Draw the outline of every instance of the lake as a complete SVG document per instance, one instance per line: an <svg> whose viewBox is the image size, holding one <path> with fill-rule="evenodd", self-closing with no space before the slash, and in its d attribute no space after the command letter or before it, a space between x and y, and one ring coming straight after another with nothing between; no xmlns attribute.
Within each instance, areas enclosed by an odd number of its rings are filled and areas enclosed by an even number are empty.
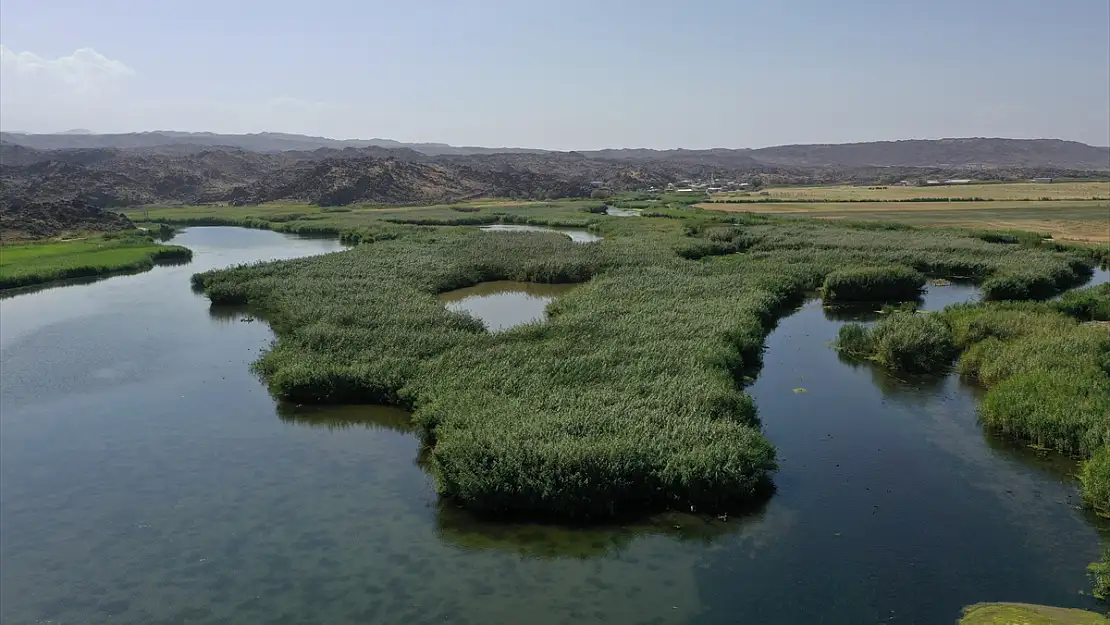
<svg viewBox="0 0 1110 625"><path fill-rule="evenodd" d="M904 380L842 360L829 345L847 314L811 302L782 320L768 339L764 369L749 390L756 399L767 435L781 452L776 495L749 516L720 519L671 514L640 523L595 529L483 522L438 501L404 412L377 407L299 407L276 403L248 367L274 337L266 325L238 309L214 309L188 286L191 273L239 263L343 250L333 241L230 228L189 228L172 241L195 250L192 264L23 294L0 301L0 622L16 624L499 623L951 623L969 602L1024 601L1092 609L1083 569L1099 554L1095 521L1080 509L1070 461L1036 454L983 435L974 417L976 391L955 378ZM924 301L929 309L973 296L972 287L932 287Z"/></svg>

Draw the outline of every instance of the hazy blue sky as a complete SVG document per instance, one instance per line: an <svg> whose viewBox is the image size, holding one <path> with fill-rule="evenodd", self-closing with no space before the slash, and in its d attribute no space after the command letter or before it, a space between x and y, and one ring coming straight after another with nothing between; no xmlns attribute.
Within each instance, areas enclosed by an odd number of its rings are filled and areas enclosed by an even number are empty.
<svg viewBox="0 0 1110 625"><path fill-rule="evenodd" d="M755 147L774 144L965 136L1050 137L1110 145L1110 0L782 0L628 1L608 0L460 1L219 0L1 0L0 5L0 127L39 132L79 127L105 132L168 129L225 132L281 131L332 136L563 149L611 147Z"/></svg>

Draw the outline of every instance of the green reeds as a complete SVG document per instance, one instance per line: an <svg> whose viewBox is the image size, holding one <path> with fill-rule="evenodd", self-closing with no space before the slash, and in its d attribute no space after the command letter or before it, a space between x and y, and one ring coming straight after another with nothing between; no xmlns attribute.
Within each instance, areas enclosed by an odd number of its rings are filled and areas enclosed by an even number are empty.
<svg viewBox="0 0 1110 625"><path fill-rule="evenodd" d="M303 403L387 403L412 408L415 425L431 449L429 463L439 492L468 508L497 516L521 514L548 518L599 519L667 509L704 511L742 507L764 494L775 466L775 450L761 434L754 404L743 391L742 377L758 367L764 339L778 317L835 272L831 290L873 298L918 292L924 280L918 271L957 267L983 277L1025 266L1068 266L1065 253L993 243L959 234L705 214L693 208L635 220L589 215L566 206L557 213L504 213L498 220L593 219L606 238L598 244L579 245L558 234L482 232L472 228L436 228L344 221L374 242L342 253L207 272L193 278L215 303L249 303L263 312L279 340L255 365L276 395ZM493 280L582 283L548 306L548 320L490 334L473 317L445 310L436 294ZM910 352L939 331L925 318L890 338L891 353ZM319 221L324 224L378 211L357 211ZM684 253L695 248L723 254ZM454 212L457 218L485 216Z"/></svg>
<svg viewBox="0 0 1110 625"><path fill-rule="evenodd" d="M1087 569L1093 585L1093 592L1094 596L1100 599L1106 600L1110 599L1110 548L1103 548L1102 559L1098 562L1092 563Z"/></svg>
<svg viewBox="0 0 1110 625"><path fill-rule="evenodd" d="M825 279L822 290L824 300L832 302L867 301L902 301L916 298L925 284L925 276L910 267L895 265L877 267L865 267L841 269L830 273Z"/></svg>
<svg viewBox="0 0 1110 625"><path fill-rule="evenodd" d="M947 324L936 316L909 312L897 311L888 314L872 328L851 324L842 327L838 335L837 348L853 356L871 359L892 370L910 373L937 373L947 369L959 353Z"/></svg>
<svg viewBox="0 0 1110 625"><path fill-rule="evenodd" d="M1110 446L1103 446L1095 451L1091 458L1084 463L1080 473L1080 479L1083 489L1085 500L1095 511L1104 516L1110 517Z"/></svg>

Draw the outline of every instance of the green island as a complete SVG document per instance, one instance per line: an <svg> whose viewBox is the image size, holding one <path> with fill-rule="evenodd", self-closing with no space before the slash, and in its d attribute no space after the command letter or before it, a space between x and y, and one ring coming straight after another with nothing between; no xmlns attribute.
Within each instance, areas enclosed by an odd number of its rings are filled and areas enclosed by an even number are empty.
<svg viewBox="0 0 1110 625"><path fill-rule="evenodd" d="M0 289L5 289L32 286L60 280L101 276L117 273L148 270L158 263L188 261L192 255L190 250L180 246L160 244L142 230L94 235L74 240L53 240L0 244Z"/></svg>

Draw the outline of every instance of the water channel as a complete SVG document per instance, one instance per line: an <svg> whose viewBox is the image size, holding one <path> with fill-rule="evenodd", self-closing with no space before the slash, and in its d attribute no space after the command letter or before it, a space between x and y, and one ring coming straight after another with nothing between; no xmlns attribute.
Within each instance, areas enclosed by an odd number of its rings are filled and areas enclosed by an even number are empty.
<svg viewBox="0 0 1110 625"><path fill-rule="evenodd" d="M0 300L0 621L13 624L299 623L693 623L952 623L963 605L979 601L1023 601L1092 609L1083 568L1099 554L1096 521L1080 509L1070 461L1021 449L984 435L975 420L976 391L955 378L902 380L841 360L829 345L846 315L811 302L784 319L770 336L763 370L750 388L781 461L776 494L755 514L726 520L669 514L638 525L586 529L481 522L437 499L403 412L375 407L308 408L277 404L247 368L273 337L267 326L235 311L215 310L188 286L192 272L244 262L338 251L339 243L254 230L191 227L172 241L194 249L194 263L81 285L49 289ZM929 309L974 295L967 286L933 287L924 300Z"/></svg>

